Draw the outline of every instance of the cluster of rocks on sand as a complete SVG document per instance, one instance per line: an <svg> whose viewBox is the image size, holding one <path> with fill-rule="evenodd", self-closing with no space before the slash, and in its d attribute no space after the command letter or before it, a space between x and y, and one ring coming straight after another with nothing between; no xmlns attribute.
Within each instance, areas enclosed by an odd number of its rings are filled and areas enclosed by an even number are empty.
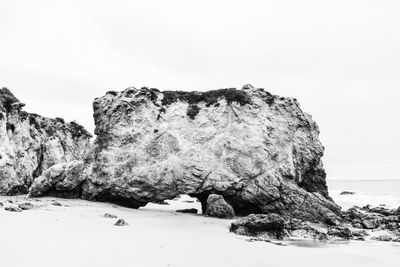
<svg viewBox="0 0 400 267"><path fill-rule="evenodd" d="M329 195L322 160L324 148L318 138L319 130L317 125L308 114L302 111L296 99L273 95L261 88L246 85L241 89L230 88L203 92L164 91L152 88L129 88L121 92L109 91L105 96L95 99L93 103L96 139L93 144L89 143L90 135L83 127L75 123L66 123L61 119L50 119L22 111L23 104L7 89L0 89L0 194L7 195L27 193L32 197L53 196L111 202L137 209L149 203L162 203L183 194L187 194L198 199L202 205L202 213L208 216L231 219L237 216L245 216L232 224L231 232L259 237L264 236L283 239L293 235L323 240L335 238L350 239L363 239L377 229L386 231L389 237L373 237L379 240L399 240L399 217L398 210L391 211L383 208L357 207L343 213ZM199 213L192 209L179 211L187 213ZM121 218L115 225L127 225Z"/></svg>
<svg viewBox="0 0 400 267"><path fill-rule="evenodd" d="M230 231L242 235L251 236L259 240L267 241L273 239L286 240L297 239L310 239L322 241L333 240L354 240L363 241L367 240L388 241L400 242L400 208L394 209L389 209L382 207L371 208L370 206L360 208L355 206L346 211L341 213L339 217L335 219L322 222L318 222L306 221L293 218L291 219L285 219L277 214L254 214L240 219L232 223Z"/></svg>

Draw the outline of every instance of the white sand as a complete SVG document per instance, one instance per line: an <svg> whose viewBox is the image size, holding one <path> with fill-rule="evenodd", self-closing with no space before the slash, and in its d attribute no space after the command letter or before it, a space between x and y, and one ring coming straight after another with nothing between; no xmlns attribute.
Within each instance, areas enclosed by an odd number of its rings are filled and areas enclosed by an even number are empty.
<svg viewBox="0 0 400 267"><path fill-rule="evenodd" d="M97 203L79 200L57 200L67 206L59 207L50 205L52 198L43 198L38 201L29 201L40 207L19 213L10 212L0 209L0 266L10 267L15 266L28 266L32 267L61 266L75 267L80 266L119 266L235 266L336 266L400 266L400 244L379 242L355 242L328 244L318 247L279 246L263 242L248 242L246 238L229 233L230 220L223 220L205 217L201 215L179 214L173 211L178 208L186 208L199 207L199 203L186 203L179 201L170 201L171 206L153 205L137 210L120 207L107 203ZM105 212L114 214L126 220L130 226L120 227L114 226L116 219L103 218ZM24 197L0 197L1 202L11 199L22 200Z"/></svg>

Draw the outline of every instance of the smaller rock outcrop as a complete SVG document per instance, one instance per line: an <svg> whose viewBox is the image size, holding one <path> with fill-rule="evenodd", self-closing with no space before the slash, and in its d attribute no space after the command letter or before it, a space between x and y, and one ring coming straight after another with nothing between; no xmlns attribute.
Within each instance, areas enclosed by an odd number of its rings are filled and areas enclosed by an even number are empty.
<svg viewBox="0 0 400 267"><path fill-rule="evenodd" d="M25 105L18 100L6 87L0 90L0 195L7 195L26 194L33 181L46 170L53 165L72 161L82 159L89 147L91 135L80 125L75 122L66 123L62 118L48 118L32 113L28 113L22 109Z"/></svg>
<svg viewBox="0 0 400 267"><path fill-rule="evenodd" d="M212 217L222 218L226 218L230 219L234 217L235 213L233 207L225 201L225 200L221 195L211 194L207 199L206 207L206 211L205 214Z"/></svg>
<svg viewBox="0 0 400 267"><path fill-rule="evenodd" d="M231 224L230 231L236 233L236 234L252 236L265 235L265 234L273 238L282 239L284 235L285 225L285 221L282 217L277 214L271 213L273 214L253 214L246 217L240 219L236 221Z"/></svg>
<svg viewBox="0 0 400 267"><path fill-rule="evenodd" d="M41 176L34 180L29 192L29 197L36 197L41 196L46 193L47 195L63 197L79 197L80 191L79 186L84 179L82 173L84 169L82 161L71 161L73 162L64 163L55 165L46 170Z"/></svg>
<svg viewBox="0 0 400 267"><path fill-rule="evenodd" d="M281 217L277 214L257 215L252 215L242 218L231 224L230 231L238 234L261 238L274 238L281 239L287 236L291 238L305 238L319 240L358 240L395 241L400 240L400 215L397 214L398 209L389 210L383 207L374 207L366 206L361 208L355 206L344 212L341 215L334 223L312 222L294 218L289 219Z"/></svg>

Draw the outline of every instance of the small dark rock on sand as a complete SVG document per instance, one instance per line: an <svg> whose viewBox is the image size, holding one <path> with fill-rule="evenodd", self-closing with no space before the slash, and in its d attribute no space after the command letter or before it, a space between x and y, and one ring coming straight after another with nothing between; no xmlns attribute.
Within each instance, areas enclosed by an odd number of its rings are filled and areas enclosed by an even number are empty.
<svg viewBox="0 0 400 267"><path fill-rule="evenodd" d="M5 207L6 212L7 211L16 212L22 212L22 209L16 206L9 206Z"/></svg>
<svg viewBox="0 0 400 267"><path fill-rule="evenodd" d="M33 204L32 204L28 202L24 202L26 203L22 203L18 205L19 208L23 210L29 210L33 208L34 207Z"/></svg>
<svg viewBox="0 0 400 267"><path fill-rule="evenodd" d="M197 214L198 212L198 210L193 208L191 209L186 209L176 210L176 212L182 213L186 213Z"/></svg>
<svg viewBox="0 0 400 267"><path fill-rule="evenodd" d="M344 191L339 194L341 195L353 195L357 193L349 191L348 191Z"/></svg>
<svg viewBox="0 0 400 267"><path fill-rule="evenodd" d="M128 224L124 219L120 219L113 225L118 226L127 226Z"/></svg>
<svg viewBox="0 0 400 267"><path fill-rule="evenodd" d="M371 240L380 241L389 242L393 240L393 238L387 235L379 235L381 236L372 237Z"/></svg>
<svg viewBox="0 0 400 267"><path fill-rule="evenodd" d="M60 202L56 201L53 201L52 204L54 206L63 206Z"/></svg>
<svg viewBox="0 0 400 267"><path fill-rule="evenodd" d="M164 201L159 201L161 202L157 202L157 204L162 205L170 205L168 202Z"/></svg>
<svg viewBox="0 0 400 267"><path fill-rule="evenodd" d="M104 215L105 218L118 218L118 216L112 214L106 213Z"/></svg>

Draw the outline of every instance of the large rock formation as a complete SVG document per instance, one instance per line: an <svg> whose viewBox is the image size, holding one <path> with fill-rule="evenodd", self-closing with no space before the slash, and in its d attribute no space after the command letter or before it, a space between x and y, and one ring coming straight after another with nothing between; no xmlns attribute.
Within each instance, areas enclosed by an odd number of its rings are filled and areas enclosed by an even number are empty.
<svg viewBox="0 0 400 267"><path fill-rule="evenodd" d="M90 134L81 126L74 122L66 123L61 118L52 119L29 113L22 111L23 104L5 87L0 90L0 195L7 195L23 193L27 193L30 186L35 178L41 175L43 171L56 164L68 162L77 159L81 159L89 146Z"/></svg>
<svg viewBox="0 0 400 267"><path fill-rule="evenodd" d="M278 213L284 217L294 217L321 221L336 215L341 209L329 198L321 159L324 149L318 138L319 130L312 117L302 111L296 99L275 96L262 89L246 86L241 90L226 89L203 92L160 91L156 89L140 88L129 88L122 92L110 92L93 102L97 137L84 162L84 169L76 173L78 183L72 183L71 189L80 192L82 198L105 201L110 201L137 208L149 202L160 202L167 199L172 199L181 194L189 194L199 199L204 207L209 194L219 194L233 207L237 215L253 213ZM53 177L48 174L41 179L47 187L35 186L31 195L55 194L60 190L55 185L69 175L59 174Z"/></svg>

